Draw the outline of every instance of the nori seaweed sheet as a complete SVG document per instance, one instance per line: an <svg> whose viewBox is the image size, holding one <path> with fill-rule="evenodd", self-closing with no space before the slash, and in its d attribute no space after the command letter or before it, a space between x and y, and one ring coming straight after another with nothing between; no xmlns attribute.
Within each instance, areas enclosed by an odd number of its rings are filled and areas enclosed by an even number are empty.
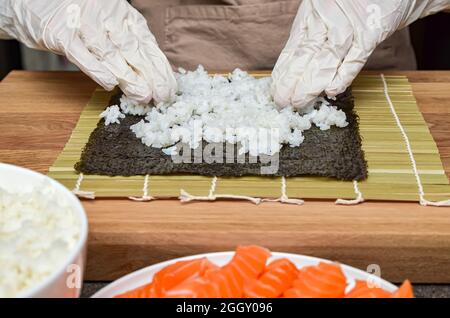
<svg viewBox="0 0 450 318"><path fill-rule="evenodd" d="M76 171L88 174L115 176L184 174L191 174L209 176L238 176L261 175L261 167L270 165L269 161L274 158L266 156L255 162L251 163L247 154L245 162L239 164L236 157L237 147L234 148L234 160L228 164L224 158L222 163L175 163L170 156L163 153L161 149L146 146L131 131L130 126L140 121L145 116L128 116L118 124L104 125L104 119L100 120L96 128L92 133L82 153L80 161L75 165ZM344 128L333 127L329 130L322 131L314 125L310 130L304 132L305 141L298 147L283 146L279 154L278 169L270 174L274 176L296 176L311 175L332 177L343 180L363 180L367 178L367 166L361 146L361 139L358 127L358 118L354 111L353 97L350 89L338 96L337 101L331 101L332 104L343 110L346 114L349 125ZM109 105L119 104L120 93L111 98ZM223 151L223 157L227 156L225 147L222 143Z"/></svg>

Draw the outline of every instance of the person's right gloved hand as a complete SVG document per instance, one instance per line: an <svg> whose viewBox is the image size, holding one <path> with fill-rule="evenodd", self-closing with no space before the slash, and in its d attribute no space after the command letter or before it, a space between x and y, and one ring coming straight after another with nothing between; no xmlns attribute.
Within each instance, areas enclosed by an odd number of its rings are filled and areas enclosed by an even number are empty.
<svg viewBox="0 0 450 318"><path fill-rule="evenodd" d="M65 56L85 73L107 90L112 90L117 84L125 94L137 102L146 103L153 99L156 103L169 100L174 97L177 87L176 81L169 62L157 44L147 25L145 18L125 0L0 0L0 37L15 38L31 48L46 50Z"/></svg>
<svg viewBox="0 0 450 318"><path fill-rule="evenodd" d="M408 25L418 19L446 8L450 6L450 0L303 0L292 28L290 37L275 66L272 75L273 80L272 91L275 102L281 107L292 106L299 109L309 106L317 96L324 92L330 97L334 97L346 90L361 70L372 53L378 45L397 30ZM438 30L442 32L449 32L444 30Z"/></svg>

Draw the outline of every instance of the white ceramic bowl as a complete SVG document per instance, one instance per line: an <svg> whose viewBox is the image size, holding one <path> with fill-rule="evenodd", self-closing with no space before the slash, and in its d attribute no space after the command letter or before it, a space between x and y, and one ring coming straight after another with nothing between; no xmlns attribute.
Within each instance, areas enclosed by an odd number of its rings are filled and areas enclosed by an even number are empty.
<svg viewBox="0 0 450 318"><path fill-rule="evenodd" d="M203 257L207 257L211 261L221 267L230 261L235 252L220 252L218 253L210 253L191 256L176 259L156 264L133 272L113 282L102 289L92 296L94 298L110 298L149 283L151 282L153 275L165 267L177 261L194 259ZM397 290L396 286L378 277L358 269L345 265L341 265L348 282L348 290L354 286L355 280L363 280L368 281L375 286L382 288L389 292L393 292ZM313 257L301 255L285 253L272 252L272 255L268 262L281 258L286 258L293 262L299 268L312 265L316 265L320 262L329 262L331 261Z"/></svg>
<svg viewBox="0 0 450 318"><path fill-rule="evenodd" d="M83 206L75 195L61 184L50 178L44 175L31 170L11 165L0 163L0 187L8 189L11 193L29 191L34 187L41 184L46 179L59 193L65 197L79 217L80 221L80 238L77 244L67 256L63 265L58 268L50 275L36 285L25 290L17 296L27 298L67 297L68 298L79 297L81 290L81 286L76 283L78 281L82 282L83 274L86 261L86 247L88 231L88 224L86 215ZM80 275L73 281L74 275ZM67 284L68 281L73 284Z"/></svg>

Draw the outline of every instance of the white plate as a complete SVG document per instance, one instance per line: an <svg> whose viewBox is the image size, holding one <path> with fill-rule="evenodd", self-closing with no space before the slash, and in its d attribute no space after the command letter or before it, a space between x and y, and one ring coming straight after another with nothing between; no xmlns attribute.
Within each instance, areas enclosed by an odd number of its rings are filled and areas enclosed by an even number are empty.
<svg viewBox="0 0 450 318"><path fill-rule="evenodd" d="M217 253L210 253L191 256L175 259L150 266L131 273L113 282L102 289L92 296L94 298L110 298L149 283L152 281L153 275L165 267L178 261L195 259L205 257L217 265L222 266L230 261L235 252L221 252ZM343 272L347 278L348 284L348 290L353 287L355 279L360 280L366 280L375 286L379 287L389 292L393 292L397 290L396 286L376 276L352 267L346 265L342 265ZM286 258L293 262L299 268L311 265L316 265L320 262L331 262L326 260L318 258L301 255L285 253L271 252L272 256L269 261L281 258Z"/></svg>

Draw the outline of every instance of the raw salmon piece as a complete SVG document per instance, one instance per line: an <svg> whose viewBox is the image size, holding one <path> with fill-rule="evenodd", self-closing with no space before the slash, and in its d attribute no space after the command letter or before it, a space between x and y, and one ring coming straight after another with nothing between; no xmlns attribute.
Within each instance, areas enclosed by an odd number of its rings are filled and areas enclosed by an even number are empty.
<svg viewBox="0 0 450 318"><path fill-rule="evenodd" d="M319 263L319 265L305 267L300 270L298 277L293 283L293 287L285 292L283 296L289 298L342 298L345 294L345 289L347 284L345 276L339 264L331 263Z"/></svg>
<svg viewBox="0 0 450 318"><path fill-rule="evenodd" d="M257 278L264 271L266 264L267 260L270 256L270 252L266 249L258 246L242 246L237 248L235 255L232 259L225 267L229 267L233 268L233 272L237 275L236 279L245 281Z"/></svg>
<svg viewBox="0 0 450 318"><path fill-rule="evenodd" d="M298 270L293 263L286 259L280 259L273 262L267 266L264 272L259 279L256 279L246 285L244 289L244 296L250 298L272 298L279 297L285 291L292 286L293 281L295 280L298 274Z"/></svg>
<svg viewBox="0 0 450 318"><path fill-rule="evenodd" d="M380 288L369 286L367 282L365 281L357 280L355 286L345 297L346 298L390 298L392 295L388 292Z"/></svg>
<svg viewBox="0 0 450 318"><path fill-rule="evenodd" d="M272 270L274 268L282 267L285 268L289 268L291 272L292 271L296 272L298 275L299 270L297 269L296 265L286 258L282 258L273 261L265 267L265 272Z"/></svg>
<svg viewBox="0 0 450 318"><path fill-rule="evenodd" d="M218 294L216 297L227 298L239 298L243 296L243 289L245 282L252 280L260 276L263 271L268 258L270 256L270 252L263 248L256 246L245 246L241 247L238 247L235 254L230 262L221 268L212 269L207 271L204 276L210 283L212 287L213 293Z"/></svg>
<svg viewBox="0 0 450 318"><path fill-rule="evenodd" d="M221 276L225 277L226 286L229 290L229 294L228 298L241 298L243 294L243 288L245 279L242 275L238 266L230 266L226 265L219 271Z"/></svg>
<svg viewBox="0 0 450 318"><path fill-rule="evenodd" d="M133 290L129 291L119 295L114 296L114 298L152 298L156 297L156 294L152 284L151 283L142 286Z"/></svg>
<svg viewBox="0 0 450 318"><path fill-rule="evenodd" d="M217 283L211 281L210 277L212 277L216 271L222 270L221 268L208 261L204 270L202 270L198 276L194 276L177 285L164 293L164 297L169 298L217 298L221 296L220 288Z"/></svg>
<svg viewBox="0 0 450 318"><path fill-rule="evenodd" d="M399 288L396 292L393 293L392 298L414 298L414 295L412 286L409 280L406 280Z"/></svg>
<svg viewBox="0 0 450 318"><path fill-rule="evenodd" d="M203 277L197 277L187 280L173 288L165 292L164 297L167 298L216 298L220 296L217 291L214 287L209 280Z"/></svg>
<svg viewBox="0 0 450 318"><path fill-rule="evenodd" d="M233 267L226 266L215 271L208 272L205 276L219 293L219 298L241 298L243 295L243 290L244 280L240 276L240 274L236 272L236 268Z"/></svg>
<svg viewBox="0 0 450 318"><path fill-rule="evenodd" d="M154 275L153 282L156 294L159 297L163 297L165 292L191 278L202 276L206 271L217 267L206 258L200 258L200 259L181 261L177 262L166 267Z"/></svg>
<svg viewBox="0 0 450 318"><path fill-rule="evenodd" d="M210 271L205 274L205 278L209 280L214 289L218 291L220 298L241 298L243 295L243 289L244 281L241 276L236 267L230 266L225 266L217 270Z"/></svg>
<svg viewBox="0 0 450 318"><path fill-rule="evenodd" d="M290 288L284 292L283 295L284 298L304 298L304 295L299 289L295 288Z"/></svg>
<svg viewBox="0 0 450 318"><path fill-rule="evenodd" d="M240 297L235 295L236 291L234 291L232 286L228 283L228 279L226 274L225 273L222 269L218 269L216 270L208 271L204 276L210 283L217 292L219 298L231 298Z"/></svg>

